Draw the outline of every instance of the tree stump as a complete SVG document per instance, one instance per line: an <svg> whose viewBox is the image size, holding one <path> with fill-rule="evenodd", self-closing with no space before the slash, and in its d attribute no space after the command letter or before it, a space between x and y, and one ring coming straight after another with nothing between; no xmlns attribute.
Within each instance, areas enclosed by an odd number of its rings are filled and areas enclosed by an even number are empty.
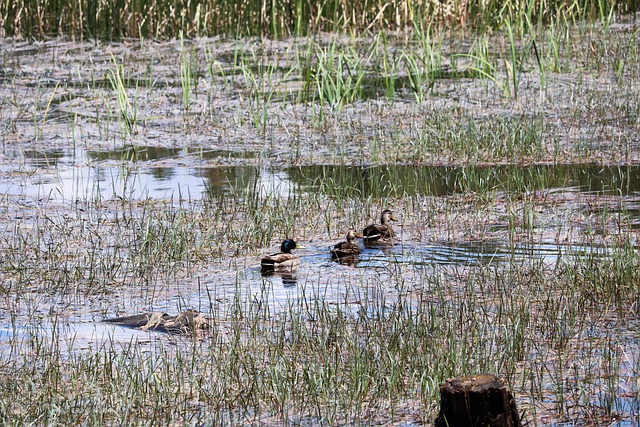
<svg viewBox="0 0 640 427"><path fill-rule="evenodd" d="M435 423L435 427L522 427L522 425L513 396L507 388L503 380L493 375L485 374L481 375L451 378L444 383L440 389L441 402L440 411Z"/></svg>

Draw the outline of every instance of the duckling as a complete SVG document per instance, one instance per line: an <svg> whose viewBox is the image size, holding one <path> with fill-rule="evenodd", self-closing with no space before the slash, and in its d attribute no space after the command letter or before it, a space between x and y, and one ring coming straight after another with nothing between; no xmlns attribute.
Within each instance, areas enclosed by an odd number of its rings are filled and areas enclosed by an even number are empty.
<svg viewBox="0 0 640 427"><path fill-rule="evenodd" d="M389 221L397 221L390 210L383 210L381 215L380 224L370 224L363 230L364 242L369 243L390 242L395 235L395 234Z"/></svg>
<svg viewBox="0 0 640 427"><path fill-rule="evenodd" d="M291 250L299 248L303 248L305 247L297 243L293 239L286 239L281 243L281 252L265 256L261 260L261 272L277 271L282 272L282 271L293 272L300 264L300 260L297 255L291 253Z"/></svg>
<svg viewBox="0 0 640 427"><path fill-rule="evenodd" d="M346 235L346 241L338 243L334 247L331 252L332 259L337 259L347 257L355 256L359 254L360 250L358 244L354 242L356 238L360 238L363 236L358 233L353 229L349 229Z"/></svg>

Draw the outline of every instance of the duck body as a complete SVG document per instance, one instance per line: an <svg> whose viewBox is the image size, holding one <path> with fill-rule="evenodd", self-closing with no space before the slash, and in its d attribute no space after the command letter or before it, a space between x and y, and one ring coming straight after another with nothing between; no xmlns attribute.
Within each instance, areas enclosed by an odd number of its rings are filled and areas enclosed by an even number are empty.
<svg viewBox="0 0 640 427"><path fill-rule="evenodd" d="M303 248L303 246L299 245L292 239L287 239L282 243L280 252L265 256L261 260L261 272L293 272L299 266L301 262L298 256L292 253L291 250L298 248Z"/></svg>
<svg viewBox="0 0 640 427"><path fill-rule="evenodd" d="M384 210L381 215L380 224L369 224L363 231L363 238L365 243L390 243L394 236L396 235L389 221L394 221L396 220L390 210Z"/></svg>
<svg viewBox="0 0 640 427"><path fill-rule="evenodd" d="M355 232L352 228L346 233L346 241L338 243L334 247L331 251L331 255L333 259L338 259L348 257L352 257L360 254L360 249L358 245L355 241L355 239L363 236Z"/></svg>

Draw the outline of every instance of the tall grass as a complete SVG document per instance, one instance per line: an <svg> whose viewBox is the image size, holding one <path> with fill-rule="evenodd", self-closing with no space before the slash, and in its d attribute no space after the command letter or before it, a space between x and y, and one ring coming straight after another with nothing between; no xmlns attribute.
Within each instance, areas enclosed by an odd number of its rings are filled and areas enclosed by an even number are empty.
<svg viewBox="0 0 640 427"><path fill-rule="evenodd" d="M165 38L178 37L182 30L186 37L217 34L286 36L291 34L298 35L327 31L398 29L423 26L427 22L439 25L497 27L507 13L517 18L521 29L534 23L549 22L565 12L576 20L591 19L609 23L614 12L622 13L637 11L639 4L638 0L615 1L602 0L559 2L551 0L507 1L449 0L438 2L424 0L388 2L347 2L336 0L321 3L296 0L274 0L269 2L254 0L203 0L199 1L139 0L133 1L83 0L72 2L57 0L1 0L0 5L0 35L34 37L41 37L61 34L112 39L126 37Z"/></svg>
<svg viewBox="0 0 640 427"><path fill-rule="evenodd" d="M350 49L346 50L341 49L336 43L332 43L328 46L319 48L317 54L316 87L319 99L321 105L327 105L333 108L339 109L346 103L350 103L359 98L362 90L362 81L364 77L364 69L361 63L362 59Z"/></svg>
<svg viewBox="0 0 640 427"><path fill-rule="evenodd" d="M137 132L137 110L135 107L135 102L132 106L127 89L125 85L124 69L123 65L117 63L115 57L112 57L114 68L107 71L107 76L116 97L119 109L119 115L123 124L123 129L126 134L132 134Z"/></svg>

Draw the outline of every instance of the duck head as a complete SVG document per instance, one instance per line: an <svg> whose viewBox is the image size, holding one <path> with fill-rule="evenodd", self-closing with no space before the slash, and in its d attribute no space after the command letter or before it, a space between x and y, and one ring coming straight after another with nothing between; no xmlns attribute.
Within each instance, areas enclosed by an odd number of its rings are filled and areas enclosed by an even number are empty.
<svg viewBox="0 0 640 427"><path fill-rule="evenodd" d="M363 237L362 234L358 233L353 229L349 229L347 233L346 234L346 241L350 243L354 241L356 238L360 238Z"/></svg>
<svg viewBox="0 0 640 427"><path fill-rule="evenodd" d="M396 219L393 215L391 211L387 209L387 210L382 211L381 218L381 224L387 224L391 221L396 221Z"/></svg>
<svg viewBox="0 0 640 427"><path fill-rule="evenodd" d="M287 239L282 242L281 248L281 252L284 253L291 253L291 250L300 248L304 248L304 246L297 244L294 240L290 239Z"/></svg>

